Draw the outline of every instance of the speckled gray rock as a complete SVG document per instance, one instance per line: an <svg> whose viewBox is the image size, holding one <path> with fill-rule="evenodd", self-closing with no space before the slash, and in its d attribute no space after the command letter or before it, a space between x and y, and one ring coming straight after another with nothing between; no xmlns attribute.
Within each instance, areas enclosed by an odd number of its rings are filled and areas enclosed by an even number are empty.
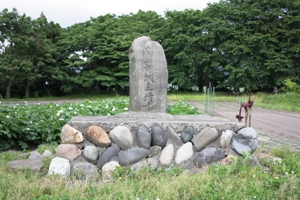
<svg viewBox="0 0 300 200"><path fill-rule="evenodd" d="M122 149L125 150L131 148L133 144L133 137L131 132L127 127L123 126L116 126L116 127L112 129L109 133L109 135L112 141L116 144Z"/></svg>
<svg viewBox="0 0 300 200"><path fill-rule="evenodd" d="M144 126L140 126L137 128L136 135L137 145L142 148L149 149L151 144L151 137L150 133L146 127Z"/></svg>
<svg viewBox="0 0 300 200"><path fill-rule="evenodd" d="M71 169L69 160L64 158L58 157L56 157L51 160L48 172L48 175L60 175L62 177L69 177L70 175Z"/></svg>
<svg viewBox="0 0 300 200"><path fill-rule="evenodd" d="M166 112L167 106L168 73L166 60L164 50L161 45L157 41L152 41L149 37L143 36L134 40L130 48L129 53L130 66L129 70L130 94L130 103L129 110L136 112Z"/></svg>
<svg viewBox="0 0 300 200"><path fill-rule="evenodd" d="M79 143L83 141L83 134L81 132L67 124L63 126L61 133L61 139L63 144L70 144Z"/></svg>
<svg viewBox="0 0 300 200"><path fill-rule="evenodd" d="M184 144L177 150L175 160L176 164L179 164L188 160L193 156L193 146L191 142L188 142Z"/></svg>
<svg viewBox="0 0 300 200"><path fill-rule="evenodd" d="M172 127L168 126L166 131L168 138L167 144L173 144L175 150L176 150L183 145L183 144L180 138L177 134L173 129Z"/></svg>
<svg viewBox="0 0 300 200"><path fill-rule="evenodd" d="M99 175L98 168L94 165L90 163L86 162L78 162L73 165L71 175L77 177L75 178L83 180L92 179L98 179L99 177Z"/></svg>
<svg viewBox="0 0 300 200"><path fill-rule="evenodd" d="M82 154L81 150L76 146L72 144L61 144L57 147L56 152L56 156L59 157L65 158L69 160L70 161L72 161Z"/></svg>
<svg viewBox="0 0 300 200"><path fill-rule="evenodd" d="M154 146L150 148L148 157L151 158L157 158L158 159L160 157L162 149L162 147L158 146Z"/></svg>
<svg viewBox="0 0 300 200"><path fill-rule="evenodd" d="M118 155L118 158L120 165L125 166L133 164L148 156L149 152L149 150L143 148L135 147L136 148L132 148L125 151L121 151Z"/></svg>
<svg viewBox="0 0 300 200"><path fill-rule="evenodd" d="M98 157L98 151L97 147L93 146L86 146L83 151L83 157L88 161L94 164L96 164Z"/></svg>
<svg viewBox="0 0 300 200"><path fill-rule="evenodd" d="M189 126L185 128L181 135L181 139L183 143L190 142L192 139L194 135L194 128L190 126Z"/></svg>
<svg viewBox="0 0 300 200"><path fill-rule="evenodd" d="M111 161L107 163L103 166L101 172L102 170L102 181L107 182L112 181L113 179L113 173L116 168L120 166L118 162L114 161Z"/></svg>
<svg viewBox="0 0 300 200"><path fill-rule="evenodd" d="M206 146L215 141L218 137L218 131L214 128L208 127L206 127L199 132L192 140L193 143L197 150L198 151L202 150Z"/></svg>
<svg viewBox="0 0 300 200"><path fill-rule="evenodd" d="M117 156L120 151L120 149L117 145L113 145L113 146L107 148L101 155L98 160L97 165L100 169L108 162L113 158Z"/></svg>
<svg viewBox="0 0 300 200"><path fill-rule="evenodd" d="M151 145L154 146L161 146L162 148L165 147L165 146L167 142L167 136L163 129L159 126L153 126L151 129L151 136L152 140Z"/></svg>
<svg viewBox="0 0 300 200"><path fill-rule="evenodd" d="M168 144L162 151L161 155L159 159L159 160L161 164L161 165L165 166L169 166L171 163L173 159L174 155L174 148L173 144Z"/></svg>
<svg viewBox="0 0 300 200"><path fill-rule="evenodd" d="M238 131L237 134L234 135L231 141L231 147L234 152L241 156L246 153L252 154L257 148L258 147L257 132L251 127L247 127Z"/></svg>
<svg viewBox="0 0 300 200"><path fill-rule="evenodd" d="M204 164L210 164L214 162L218 161L224 158L225 156L225 151L223 149L219 148L205 148L197 154L197 155L194 159L194 163L197 167L201 167Z"/></svg>
<svg viewBox="0 0 300 200"><path fill-rule="evenodd" d="M137 172L143 169L144 168L150 168L154 170L156 170L158 167L158 160L153 158L149 158L144 160L143 160L134 164L130 166L130 168L133 172Z"/></svg>

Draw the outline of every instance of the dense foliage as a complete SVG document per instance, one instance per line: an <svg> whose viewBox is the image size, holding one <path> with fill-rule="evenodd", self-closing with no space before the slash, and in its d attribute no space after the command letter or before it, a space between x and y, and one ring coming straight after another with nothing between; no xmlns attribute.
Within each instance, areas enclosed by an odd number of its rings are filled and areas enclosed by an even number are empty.
<svg viewBox="0 0 300 200"><path fill-rule="evenodd" d="M300 2L293 0L222 0L218 3L209 4L204 10L165 11L165 16L161 16L152 11L140 11L135 14L117 16L112 14L92 18L86 22L78 23L63 29L58 23L48 22L46 16L42 14L38 19L32 19L25 15L19 15L16 9L9 11L5 9L0 12L0 95L7 97L51 96L64 95L70 93L97 93L111 91L120 94L128 94L129 76L129 65L128 52L133 39L145 35L161 43L165 51L169 72L169 83L175 86L180 90L193 90L211 84L221 89L230 88L237 90L242 87L249 91L273 91L274 87L281 88L288 79L300 85L300 37Z"/></svg>
<svg viewBox="0 0 300 200"><path fill-rule="evenodd" d="M29 105L25 102L24 104L7 105L0 102L0 147L0 151L12 148L21 148L26 149L30 145L48 144L55 143L60 143L60 135L63 125L74 116L97 116L101 115L104 116L117 114L128 110L129 102L128 100L111 100L107 99L102 101L94 101L86 100L80 103L70 103L56 104L52 103L44 104L33 104ZM180 101L174 105L168 105L168 113L176 115L177 114L199 114L198 109L190 106L189 104Z"/></svg>

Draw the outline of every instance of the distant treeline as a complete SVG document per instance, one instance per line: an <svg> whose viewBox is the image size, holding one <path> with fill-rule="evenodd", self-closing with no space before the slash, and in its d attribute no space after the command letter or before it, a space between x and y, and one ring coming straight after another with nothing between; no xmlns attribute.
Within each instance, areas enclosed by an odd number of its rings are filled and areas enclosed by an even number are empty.
<svg viewBox="0 0 300 200"><path fill-rule="evenodd" d="M160 42L165 50L169 73L169 83L181 91L188 91L212 84L221 90L228 88L236 90L241 87L248 91L273 91L274 87L281 88L285 80L289 79L298 84L300 83L300 1L290 0L222 0L218 3L209 4L204 10L165 11L165 16L161 16L152 11L140 11L135 14L117 16L110 14L91 19L82 23L78 23L63 29L57 22L48 22L46 16L42 13L38 19L32 19L25 14L20 16L16 8L11 11L4 9L0 13L0 95L7 98L18 97L59 96L74 93L99 93L111 90L117 94L127 94L129 89L129 64L128 53L133 40L141 36L148 36L153 40Z"/></svg>

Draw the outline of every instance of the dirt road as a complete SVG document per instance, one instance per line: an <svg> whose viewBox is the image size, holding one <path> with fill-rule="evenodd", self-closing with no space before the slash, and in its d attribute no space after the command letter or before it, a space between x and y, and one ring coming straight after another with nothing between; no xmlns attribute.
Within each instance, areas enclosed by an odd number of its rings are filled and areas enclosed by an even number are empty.
<svg viewBox="0 0 300 200"><path fill-rule="evenodd" d="M285 111L277 111L266 109L260 107L256 107L254 103L251 124L254 129L258 132L258 139L262 145L266 145L268 147L276 147L280 146L285 145L292 147L300 152L300 113L289 112ZM211 105L213 112L215 116L223 117L229 119L233 121L238 121L235 117L239 111L239 104L230 102L216 102ZM192 101L194 102L189 102L190 105L197 107L204 113L204 109L203 102L196 102ZM242 116L244 116L244 111L242 111Z"/></svg>

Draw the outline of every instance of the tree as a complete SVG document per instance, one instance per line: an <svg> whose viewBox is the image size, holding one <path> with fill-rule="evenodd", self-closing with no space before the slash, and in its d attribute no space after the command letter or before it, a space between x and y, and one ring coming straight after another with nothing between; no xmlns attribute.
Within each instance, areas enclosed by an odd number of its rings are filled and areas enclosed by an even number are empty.
<svg viewBox="0 0 300 200"><path fill-rule="evenodd" d="M16 9L13 9L12 12L9 12L8 9L4 9L0 14L0 22L1 20L0 29L0 39L1 43L0 72L3 78L2 81L3 85L5 85L5 91L6 89L5 96L6 98L10 98L12 85L18 71L19 66L20 62L20 57L16 53L15 46L17 41L19 41L15 37L16 34L21 31L21 29L18 22L20 18Z"/></svg>
<svg viewBox="0 0 300 200"><path fill-rule="evenodd" d="M244 87L248 90L272 90L274 86L281 86L286 77L290 76L288 69L293 65L292 61L289 56L285 53L288 48L287 39L284 35L292 31L285 28L286 20L288 15L287 12L289 5L296 5L291 1L282 1L278 0L272 1L265 0L261 1L247 0L249 1L238 0L222 1L218 4L211 4L205 11L212 17L218 18L224 22L223 31L223 37L222 41L218 46L226 60L225 69L228 74L228 80L221 85L235 88Z"/></svg>

